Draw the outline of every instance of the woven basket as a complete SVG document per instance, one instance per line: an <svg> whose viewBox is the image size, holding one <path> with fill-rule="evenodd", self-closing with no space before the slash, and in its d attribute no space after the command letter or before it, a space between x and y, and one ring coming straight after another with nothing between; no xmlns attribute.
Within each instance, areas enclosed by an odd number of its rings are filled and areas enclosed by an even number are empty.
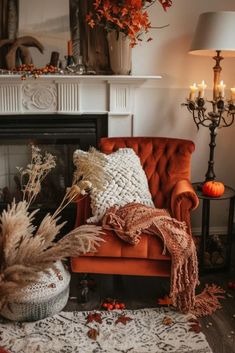
<svg viewBox="0 0 235 353"><path fill-rule="evenodd" d="M37 283L26 287L16 294L18 299L14 298L6 305L5 305L0 314L7 319L17 321L36 321L55 314L62 310L68 301L69 292L70 274L64 267L61 261L55 263L56 270L51 269L46 273L42 273Z"/></svg>

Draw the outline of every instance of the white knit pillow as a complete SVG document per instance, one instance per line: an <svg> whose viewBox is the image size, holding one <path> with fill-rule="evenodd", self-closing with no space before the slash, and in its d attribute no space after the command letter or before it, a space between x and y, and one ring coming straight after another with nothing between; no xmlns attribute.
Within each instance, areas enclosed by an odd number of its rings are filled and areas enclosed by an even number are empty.
<svg viewBox="0 0 235 353"><path fill-rule="evenodd" d="M91 190L90 196L91 198L91 207L93 216L86 221L91 222L97 222L101 220L107 209L114 205L122 206L128 203L133 202L140 203L149 206L154 207L154 206L149 189L146 175L141 165L139 158L132 148L122 148L108 155L92 150L87 152L80 150L76 150L74 153L74 163L80 175L87 179L88 178L94 186L96 183L98 176L96 170L100 173L102 170L102 184Z"/></svg>

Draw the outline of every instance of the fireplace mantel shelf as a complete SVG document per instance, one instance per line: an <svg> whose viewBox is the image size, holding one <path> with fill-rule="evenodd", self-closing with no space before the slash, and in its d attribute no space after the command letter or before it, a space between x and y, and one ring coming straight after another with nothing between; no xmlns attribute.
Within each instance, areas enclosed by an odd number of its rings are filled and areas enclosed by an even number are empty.
<svg viewBox="0 0 235 353"><path fill-rule="evenodd" d="M153 80L160 79L163 77L159 75L71 75L64 75L48 74L46 75L39 75L38 79L42 78L51 80L52 79L59 79L63 80L72 79L72 80L76 79L80 80L107 81L125 81L127 80L129 82L139 80ZM21 76L21 74L2 74L1 76L0 74L0 80L2 79L1 78L6 79L19 79ZM27 80L29 79L28 77Z"/></svg>
<svg viewBox="0 0 235 353"><path fill-rule="evenodd" d="M132 134L133 130L133 118L135 110L135 90L149 80L159 80L162 76L128 75L41 75L36 79L33 77L28 77L23 81L20 74L0 75L0 115L5 116L9 115L36 114L72 114L76 115L87 114L98 114L107 113L109 118L108 131L109 129L109 136L114 136L116 127L121 125L127 136Z"/></svg>

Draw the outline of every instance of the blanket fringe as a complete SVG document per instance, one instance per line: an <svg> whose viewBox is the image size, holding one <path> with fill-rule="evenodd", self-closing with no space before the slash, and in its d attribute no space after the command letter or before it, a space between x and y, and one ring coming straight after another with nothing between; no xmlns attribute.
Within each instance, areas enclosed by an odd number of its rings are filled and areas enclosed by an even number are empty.
<svg viewBox="0 0 235 353"><path fill-rule="evenodd" d="M204 289L200 294L196 295L194 307L190 310L190 313L194 314L196 317L200 317L210 315L222 307L219 301L219 299L223 299L225 298L223 294L225 293L224 289L214 284L210 285L206 285Z"/></svg>

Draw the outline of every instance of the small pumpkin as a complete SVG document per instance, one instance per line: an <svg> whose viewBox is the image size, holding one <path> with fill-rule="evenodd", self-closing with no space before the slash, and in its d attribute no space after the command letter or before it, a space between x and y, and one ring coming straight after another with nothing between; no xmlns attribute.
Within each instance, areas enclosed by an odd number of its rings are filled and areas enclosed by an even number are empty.
<svg viewBox="0 0 235 353"><path fill-rule="evenodd" d="M214 197L219 197L224 194L225 189L224 185L222 182L214 181L208 181L203 184L202 191L205 196Z"/></svg>

